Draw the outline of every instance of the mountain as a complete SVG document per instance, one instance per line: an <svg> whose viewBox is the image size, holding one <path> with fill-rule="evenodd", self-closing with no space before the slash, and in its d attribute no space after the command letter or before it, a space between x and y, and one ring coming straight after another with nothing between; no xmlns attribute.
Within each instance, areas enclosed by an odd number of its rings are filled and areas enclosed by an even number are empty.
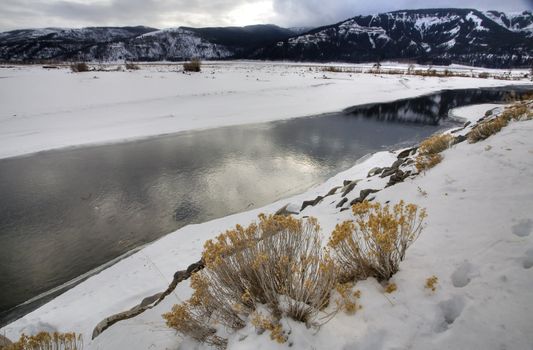
<svg viewBox="0 0 533 350"><path fill-rule="evenodd" d="M531 12L525 11L519 14L506 14L502 12L494 11L487 11L485 15L503 27L511 31L518 32L525 32L528 37L533 37L533 13Z"/></svg>
<svg viewBox="0 0 533 350"><path fill-rule="evenodd" d="M397 11L369 16L357 16L339 23L318 28L283 28L273 25L258 25L242 27L220 27L198 28L183 27L160 30L146 27L97 27L78 29L62 29L50 28L35 30L19 30L0 33L0 60L11 61L57 60L64 61L114 61L129 60L134 61L183 60L195 57L203 59L224 59L233 58L314 61L374 62L381 60L415 60L421 63L438 64L461 63L471 65L497 67L530 67L533 63L533 14L527 11L517 14L508 14L496 11L483 12L472 9L425 9Z"/></svg>
<svg viewBox="0 0 533 350"><path fill-rule="evenodd" d="M181 60L197 57L204 59L219 59L237 56L243 57L253 50L265 45L296 35L293 31L272 25L255 25L243 27L227 27L195 28L183 27L159 30L154 28L140 27L126 27L122 28L100 27L77 29L58 29L50 28L34 30L19 30L0 33L0 60L13 61L44 60L84 60L89 61L100 60L104 61L131 60L136 61Z"/></svg>
<svg viewBox="0 0 533 350"><path fill-rule="evenodd" d="M153 28L139 26L135 27L92 27L77 29L50 28L17 30L0 33L0 60L21 61L41 59L42 60L60 58L70 58L92 46L102 43L110 43L119 42L156 30Z"/></svg>
<svg viewBox="0 0 533 350"><path fill-rule="evenodd" d="M533 16L530 11L517 15L507 15L497 11L482 12L472 9L427 9L398 11L368 16L358 16L336 24L317 28L304 34L274 43L255 52L252 58L312 61L340 61L355 62L376 61L388 59L413 59L427 63L449 63L454 62L482 66L502 67L517 66L530 66L533 62Z"/></svg>

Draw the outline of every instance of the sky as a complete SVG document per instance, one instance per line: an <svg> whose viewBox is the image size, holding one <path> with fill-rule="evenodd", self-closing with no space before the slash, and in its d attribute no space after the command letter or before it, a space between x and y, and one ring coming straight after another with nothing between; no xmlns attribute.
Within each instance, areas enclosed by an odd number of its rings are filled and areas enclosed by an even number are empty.
<svg viewBox="0 0 533 350"><path fill-rule="evenodd" d="M0 0L0 31L25 28L105 26L142 25L159 28L183 26L203 27L208 26L238 26L269 23L287 27L316 26L334 23L361 14L370 14L403 9L449 7L472 8L483 10L491 9L512 12L521 12L525 10L533 10L533 0L356 0Z"/></svg>

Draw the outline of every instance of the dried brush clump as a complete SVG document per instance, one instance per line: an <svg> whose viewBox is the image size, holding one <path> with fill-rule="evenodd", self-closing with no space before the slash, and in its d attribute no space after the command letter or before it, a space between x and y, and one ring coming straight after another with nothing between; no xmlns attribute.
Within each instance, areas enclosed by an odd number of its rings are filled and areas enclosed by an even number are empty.
<svg viewBox="0 0 533 350"><path fill-rule="evenodd" d="M200 72L201 70L201 61L198 59L192 59L192 60L183 64L183 70L186 72Z"/></svg>
<svg viewBox="0 0 533 350"><path fill-rule="evenodd" d="M441 162L443 158L442 155L438 154L432 154L428 155L420 155L416 157L415 161L415 165L418 171L421 172L432 168Z"/></svg>
<svg viewBox="0 0 533 350"><path fill-rule="evenodd" d="M388 205L383 206L379 203L372 203L365 201L353 206L352 210L355 217L355 221L347 221L337 225L330 238L328 244L332 251L332 255L338 265L341 281L361 280L370 277L374 277L380 281L389 280L399 269L400 262L404 259L406 250L420 235L427 212L413 204L406 204L402 201L392 207Z"/></svg>
<svg viewBox="0 0 533 350"><path fill-rule="evenodd" d="M52 333L45 332L41 332L33 336L27 336L23 334L18 341L1 349L10 350L83 350L83 340L81 334L77 335L74 333L60 333L56 332Z"/></svg>
<svg viewBox="0 0 533 350"><path fill-rule="evenodd" d="M128 70L139 70L140 68L140 66L136 64L128 62L125 63L125 68Z"/></svg>
<svg viewBox="0 0 533 350"><path fill-rule="evenodd" d="M509 123L509 119L503 118L502 116L498 116L498 117L482 122L476 125L471 131L468 135L468 143L475 143L479 141L484 140L490 136L498 132Z"/></svg>
<svg viewBox="0 0 533 350"><path fill-rule="evenodd" d="M474 143L486 139L492 135L497 133L504 127L508 125L511 120L520 121L533 119L533 107L532 109L533 101L531 96L525 96L526 100L519 101L505 108L505 110L499 115L491 119L486 120L479 123L472 129L468 136L468 143Z"/></svg>
<svg viewBox="0 0 533 350"><path fill-rule="evenodd" d="M441 162L442 157L439 153L449 148L453 141L453 136L446 134L432 136L421 142L418 150L418 154L415 161L415 165L418 171L421 171L429 169Z"/></svg>
<svg viewBox="0 0 533 350"><path fill-rule="evenodd" d="M75 73L81 72L85 72L89 71L89 65L88 67L87 63L81 62L79 63L75 63L71 65L70 66L71 71Z"/></svg>
<svg viewBox="0 0 533 350"><path fill-rule="evenodd" d="M338 283L335 289L336 294L337 292L337 297L334 297L335 302L337 307L337 311L341 310L348 314L353 314L362 308L358 300L361 296L361 292L358 290L353 291L354 286L354 282L346 282L344 283Z"/></svg>
<svg viewBox="0 0 533 350"><path fill-rule="evenodd" d="M427 155L436 154L441 152L449 148L453 140L453 136L448 134L443 134L439 135L435 135L428 138L421 142L418 150L418 154L423 155Z"/></svg>
<svg viewBox="0 0 533 350"><path fill-rule="evenodd" d="M225 340L217 336L213 324L219 324L234 330L244 327L247 319L256 311L259 305L264 305L269 311L274 323L285 316L310 325L316 323L317 313L328 305L330 293L336 283L336 275L335 264L323 251L319 237L320 228L316 219L298 220L289 216L272 216L259 215L259 223L254 223L245 228L239 225L205 244L203 255L205 269L193 275L191 286L194 292L190 300L184 304L175 306L171 312L163 315L169 326L201 342L205 342L221 347L225 347Z"/></svg>

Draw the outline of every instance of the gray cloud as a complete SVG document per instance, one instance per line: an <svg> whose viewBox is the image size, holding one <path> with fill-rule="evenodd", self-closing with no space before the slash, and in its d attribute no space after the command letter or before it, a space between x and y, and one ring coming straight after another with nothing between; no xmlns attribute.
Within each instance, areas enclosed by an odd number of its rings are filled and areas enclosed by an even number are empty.
<svg viewBox="0 0 533 350"><path fill-rule="evenodd" d="M533 9L533 0L433 0L429 4L427 0L374 0L370 1L366 0L339 0L326 2L319 0L273 0L273 7L278 16L278 23L282 25L301 26L331 24L361 14L372 14L395 10L410 9L454 7L459 8L474 8L482 10L499 10L512 12L516 12Z"/></svg>
<svg viewBox="0 0 533 350"><path fill-rule="evenodd" d="M273 23L285 26L309 26L333 23L360 14L367 14L409 8L440 7L469 7L483 9L494 9L508 11L520 11L533 9L533 0L459 0L434 0L430 4L425 0L374 0L370 2L366 0L330 0L326 2L322 0L84 0L2 0L0 15L0 31L14 29L58 26L63 27L99 26L108 25L146 25L160 28L184 25L191 26L216 26L239 25L257 23Z"/></svg>

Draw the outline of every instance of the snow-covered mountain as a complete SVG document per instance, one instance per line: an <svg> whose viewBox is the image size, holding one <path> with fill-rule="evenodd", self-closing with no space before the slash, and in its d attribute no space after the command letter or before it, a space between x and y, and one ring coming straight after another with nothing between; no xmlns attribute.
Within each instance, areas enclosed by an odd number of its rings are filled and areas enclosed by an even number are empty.
<svg viewBox="0 0 533 350"><path fill-rule="evenodd" d="M404 59L415 60L421 63L445 64L453 62L482 66L502 67L529 66L533 65L533 13L508 14L495 11L483 12L471 9L428 9L398 11L368 16L358 16L339 23L314 29L306 28L285 29L272 25L261 25L242 27L189 28L183 27L160 30L145 27L61 29L49 28L37 30L22 30L0 33L0 59L5 61L60 60L112 61L121 60L144 61L167 60L182 60L194 57L205 59L238 58L273 59L312 61L340 61L355 62L376 61L388 59Z"/></svg>
<svg viewBox="0 0 533 350"><path fill-rule="evenodd" d="M485 15L503 27L509 30L516 32L525 32L529 37L533 37L533 13L525 11L521 13L517 14L506 14L502 12L494 11L487 11Z"/></svg>
<svg viewBox="0 0 533 350"><path fill-rule="evenodd" d="M0 33L0 60L16 61L56 59L56 58L63 59L71 58L81 52L84 52L89 47L103 43L109 43L120 42L156 30L153 28L140 26L136 27L91 27L78 29L60 28L28 29L11 31Z"/></svg>
<svg viewBox="0 0 533 350"><path fill-rule="evenodd" d="M533 16L531 12L513 15L492 11L484 13L476 10L464 9L429 9L398 11L368 16L358 16L333 25L317 28L305 34L275 43L256 52L254 57L268 59L312 60L317 61L346 61L355 62L388 59L416 59L423 62L444 63L456 62L474 65L482 65L503 67L510 66L530 66L533 62Z"/></svg>
<svg viewBox="0 0 533 350"><path fill-rule="evenodd" d="M167 60L181 60L196 57L204 59L217 59L245 55L251 50L296 35L293 31L272 25L256 25L243 27L205 28L193 28L183 27L160 30L146 27L130 27L120 28L98 27L78 29L60 29L50 28L30 30L19 30L0 33L0 60L18 61L45 60L49 59L62 60L112 61L121 60L142 60L146 61Z"/></svg>

